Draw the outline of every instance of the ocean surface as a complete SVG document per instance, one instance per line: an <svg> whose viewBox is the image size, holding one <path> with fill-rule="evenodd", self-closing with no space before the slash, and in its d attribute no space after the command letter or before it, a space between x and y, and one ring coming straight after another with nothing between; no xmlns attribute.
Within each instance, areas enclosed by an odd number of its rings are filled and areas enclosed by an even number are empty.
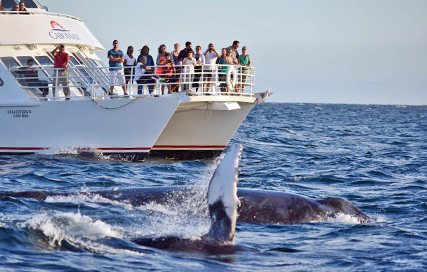
<svg viewBox="0 0 427 272"><path fill-rule="evenodd" d="M204 235L209 230L209 220L204 198L191 199L179 205L169 203L164 205L152 204L135 207L123 202L111 201L95 195L88 197L78 193L152 186L207 185L219 159L187 161L175 161L152 159L139 163L116 161L102 157L91 159L73 154L72 150L61 153L23 156L0 156L0 192L41 191L73 194L68 197L50 197L45 201L22 198L0 197L0 271L132 271L137 270L218 271L427 271L427 106L397 106L265 103L255 107L230 142L243 144L239 187L295 193L314 198L335 197L347 198L370 217L372 221L363 224L350 216L341 216L318 222L289 225L265 224L261 225L238 223L236 233L235 244L260 250L217 256L182 252L178 253L140 247L130 242L134 238L146 236L177 235L190 238Z"/></svg>

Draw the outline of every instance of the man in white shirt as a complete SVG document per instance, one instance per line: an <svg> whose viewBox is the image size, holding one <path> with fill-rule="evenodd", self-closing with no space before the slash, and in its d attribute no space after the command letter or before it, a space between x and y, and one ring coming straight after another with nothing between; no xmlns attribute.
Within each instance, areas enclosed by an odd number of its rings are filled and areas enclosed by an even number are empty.
<svg viewBox="0 0 427 272"><path fill-rule="evenodd" d="M208 83L203 83L203 88L205 93L208 91L211 85L210 81L212 81L215 79L216 69L216 59L222 56L214 49L214 46L211 42L208 46L208 48L203 54L205 58L205 62L204 71L205 71L204 76L204 81Z"/></svg>

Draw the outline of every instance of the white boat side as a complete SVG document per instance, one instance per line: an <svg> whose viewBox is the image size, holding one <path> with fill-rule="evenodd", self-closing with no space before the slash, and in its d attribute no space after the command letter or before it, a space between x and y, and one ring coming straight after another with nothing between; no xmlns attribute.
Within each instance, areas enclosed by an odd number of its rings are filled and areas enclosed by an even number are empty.
<svg viewBox="0 0 427 272"><path fill-rule="evenodd" d="M69 149L82 151L134 156L139 159L146 156L180 103L180 97L175 96L165 97L144 96L136 97L97 98L88 94L91 87L103 85L104 89L108 70L104 68L95 68L89 72L100 73L96 80L81 67L98 67L102 64L94 51L104 49L81 20L70 16L47 12L42 9L29 9L28 14L0 14L0 25L9 27L1 27L0 32L0 126L0 154L24 154L50 151L55 152ZM62 87L55 84L55 74L52 68L53 61L51 53L57 43L65 44L73 63L68 67L71 95L67 100L63 95ZM29 79L25 77L25 67L27 59L32 59L36 65L38 78L48 83L49 94L46 98L40 93L41 88L29 86ZM52 96L52 90L56 90L56 97Z"/></svg>
<svg viewBox="0 0 427 272"><path fill-rule="evenodd" d="M231 139L252 108L256 105L257 99L253 96L224 96L191 96L189 102L180 105L157 140L150 153L150 156L155 156L184 159L210 157L217 155L224 150Z"/></svg>
<svg viewBox="0 0 427 272"><path fill-rule="evenodd" d="M29 8L26 13L3 12L0 16L0 24L11 26L0 30L0 126L12 128L0 133L0 154L16 154L40 152L47 149L59 150L71 148L114 154L146 154L151 150L150 155L173 158L201 158L216 155L224 149L255 104L264 102L269 93L254 94L255 72L253 67L248 69L225 65L213 65L213 73L202 69L198 71L188 66L176 66L171 73L165 76L162 69L170 69L169 65L156 67L157 74L148 82L139 82L133 72L139 67L133 67L127 86L129 95L123 95L122 86L114 85L115 95L108 95L109 86L109 71L96 54L96 51L105 50L80 18L62 14L46 12L38 2L34 1L36 8ZM50 53L58 43L65 44L67 52L71 56L68 78L71 96L65 99L62 89L57 83L58 75L53 66L53 57ZM48 82L43 86L31 83L25 72L27 59L32 59L40 81ZM169 86L177 86L178 93L167 94ZM203 85L208 81L212 84L210 89L204 89Z"/></svg>

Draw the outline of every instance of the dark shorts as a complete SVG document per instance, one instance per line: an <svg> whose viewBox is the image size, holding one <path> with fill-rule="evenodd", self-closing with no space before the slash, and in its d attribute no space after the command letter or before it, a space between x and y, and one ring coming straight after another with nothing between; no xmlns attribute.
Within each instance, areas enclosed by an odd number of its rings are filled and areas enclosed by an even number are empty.
<svg viewBox="0 0 427 272"><path fill-rule="evenodd" d="M215 73L213 72L207 71L205 72L204 73L204 81L208 82L210 81L214 81L215 77Z"/></svg>
<svg viewBox="0 0 427 272"><path fill-rule="evenodd" d="M165 81L167 83L174 83L179 81L179 78L177 77L171 76L173 77L166 78Z"/></svg>

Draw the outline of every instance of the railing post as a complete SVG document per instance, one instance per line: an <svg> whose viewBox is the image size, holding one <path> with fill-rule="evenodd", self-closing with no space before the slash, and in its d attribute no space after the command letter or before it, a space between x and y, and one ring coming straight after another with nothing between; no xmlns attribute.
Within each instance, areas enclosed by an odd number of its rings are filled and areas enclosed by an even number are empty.
<svg viewBox="0 0 427 272"><path fill-rule="evenodd" d="M54 72L56 76L55 84L55 88L53 94L53 99L56 100L58 90L57 88L59 81L58 76L59 78L59 74L58 69L54 68Z"/></svg>

